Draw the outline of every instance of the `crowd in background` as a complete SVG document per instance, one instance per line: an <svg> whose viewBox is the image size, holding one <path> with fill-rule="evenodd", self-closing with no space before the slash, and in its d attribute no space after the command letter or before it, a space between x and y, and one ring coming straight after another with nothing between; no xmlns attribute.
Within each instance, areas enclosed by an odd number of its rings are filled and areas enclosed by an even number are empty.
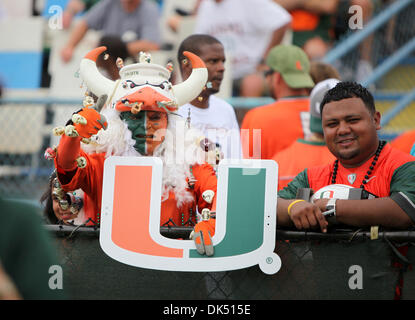
<svg viewBox="0 0 415 320"><path fill-rule="evenodd" d="M366 24L377 10L390 2L378 0L337 0L311 1L261 0L253 5L253 1L215 0L209 1L193 0L193 6L185 5L177 1L173 11L167 19L162 20L163 11L168 5L168 1L144 0L122 0L118 1L96 0L70 0L56 3L66 4L62 11L62 30L70 30L70 35L60 53L62 64L68 63L72 58L74 51L89 29L101 31L101 37L97 45L104 45L108 47L109 59L99 61L100 66L106 69L111 78L118 77L114 59L118 57L136 59L139 51L153 51L170 49L175 45L164 36L164 32L178 33L181 21L190 16L194 18L194 23L188 33L204 33L215 37L222 42L229 57L232 77L232 96L268 96L269 90L262 74L266 68L264 60L270 48L281 43L291 43L300 47L305 51L311 61L319 61L332 48L337 41L350 32L349 21L354 15L347 10L351 7L358 6L362 9L362 24ZM368 37L359 47L360 56L353 70L343 70L341 65L335 66L346 80L354 80L360 83L373 69L372 52L372 37ZM46 19L51 16L47 14L47 6L55 2L44 0L32 0L32 15L44 15ZM19 16L18 5L12 1L6 1L0 9L0 18ZM45 50L44 55L42 87L47 87L51 84L48 69L50 51ZM389 39L393 33L389 32Z"/></svg>

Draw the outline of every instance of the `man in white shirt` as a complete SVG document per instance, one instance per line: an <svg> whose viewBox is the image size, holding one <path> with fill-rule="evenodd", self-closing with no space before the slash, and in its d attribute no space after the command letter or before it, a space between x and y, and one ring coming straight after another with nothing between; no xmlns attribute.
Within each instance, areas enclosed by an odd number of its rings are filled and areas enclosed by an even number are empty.
<svg viewBox="0 0 415 320"><path fill-rule="evenodd" d="M185 39L181 44L178 51L178 59L183 80L187 79L191 72L192 68L190 63L183 54L184 51L189 51L198 55L204 62L208 70L208 81L204 90L200 93L199 97L179 108L178 113L183 117L189 121L191 126L199 130L211 141L215 143L222 158L230 158L237 159L241 158L241 149L239 127L233 107L221 98L214 96L214 94L219 92L220 87L225 71L224 65L225 59L224 48L220 41L211 36L202 34L194 34Z"/></svg>
<svg viewBox="0 0 415 320"><path fill-rule="evenodd" d="M281 6L271 0L205 0L200 3L197 11L195 33L209 34L222 42L226 51L231 57L231 69L234 82L234 95L247 96L262 96L264 87L264 81L262 74L265 58L269 50L276 45L280 44L291 21L291 15Z"/></svg>

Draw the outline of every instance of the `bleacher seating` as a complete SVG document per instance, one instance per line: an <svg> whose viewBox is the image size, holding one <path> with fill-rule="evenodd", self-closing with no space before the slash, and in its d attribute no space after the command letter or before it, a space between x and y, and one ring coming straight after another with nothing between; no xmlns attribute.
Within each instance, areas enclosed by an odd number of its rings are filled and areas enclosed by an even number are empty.
<svg viewBox="0 0 415 320"><path fill-rule="evenodd" d="M7 17L20 18L27 18L31 17L32 13L32 0L20 0L18 1L14 0L1 0L1 6L4 11L5 16Z"/></svg>
<svg viewBox="0 0 415 320"><path fill-rule="evenodd" d="M388 94L392 97L396 95L396 99L390 99L382 101L376 101L376 105L383 115L384 115L393 110L401 96L415 88L415 58L407 58L402 61L385 75L377 84L377 92L382 92L386 97ZM411 130L415 127L414 118L415 120L415 102L412 102L401 112L394 117L387 125L382 128L383 132L395 135Z"/></svg>
<svg viewBox="0 0 415 320"><path fill-rule="evenodd" d="M9 17L0 21L0 75L5 88L18 89L35 89L40 87L41 83L42 62L43 52L43 29L46 21L41 17L19 18Z"/></svg>

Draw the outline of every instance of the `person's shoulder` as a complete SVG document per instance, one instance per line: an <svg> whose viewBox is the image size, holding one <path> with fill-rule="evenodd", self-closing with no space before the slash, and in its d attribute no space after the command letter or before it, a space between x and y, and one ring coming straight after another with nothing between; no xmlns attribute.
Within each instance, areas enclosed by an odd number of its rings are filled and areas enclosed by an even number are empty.
<svg viewBox="0 0 415 320"><path fill-rule="evenodd" d="M322 177L328 175L326 174L331 174L333 167L334 162L332 163L325 164L314 166L310 166L308 169L307 167L308 171L310 177Z"/></svg>
<svg viewBox="0 0 415 320"><path fill-rule="evenodd" d="M226 100L222 98L215 95L210 95L209 98L209 103L223 104L230 105L228 106L232 107Z"/></svg>
<svg viewBox="0 0 415 320"><path fill-rule="evenodd" d="M415 142L415 130L411 130L404 133L397 137L391 141L390 140L390 145L395 148L404 152L410 153L411 149Z"/></svg>
<svg viewBox="0 0 415 320"><path fill-rule="evenodd" d="M34 203L28 200L20 199L12 199L0 198L0 217L1 225L19 225L23 226L28 224L39 223L41 222L41 210L40 205Z"/></svg>
<svg viewBox="0 0 415 320"><path fill-rule="evenodd" d="M277 152L276 152L272 158L272 160L274 160L277 162L284 158L285 158L288 156L290 157L294 151L295 153L300 143L298 140L296 140L289 146L284 149Z"/></svg>
<svg viewBox="0 0 415 320"><path fill-rule="evenodd" d="M216 108L218 107L222 109L220 110L225 110L234 112L234 109L232 105L224 99L216 96L215 95L211 95L209 99L210 99L209 103L214 107Z"/></svg>
<svg viewBox="0 0 415 320"><path fill-rule="evenodd" d="M274 113L276 109L276 107L279 107L280 103L279 101L276 101L269 104L258 106L251 109L246 113L248 114L255 115L259 115L271 113Z"/></svg>
<svg viewBox="0 0 415 320"><path fill-rule="evenodd" d="M281 108L285 108L286 106L290 106L290 108L292 108L299 107L297 108L305 107L309 107L310 100L308 96L300 96L298 97L289 97L282 99L276 101L275 105Z"/></svg>
<svg viewBox="0 0 415 320"><path fill-rule="evenodd" d="M395 148L388 143L384 148L385 148L385 158L387 163L391 166L396 168L401 166L407 163L414 163L415 166L415 157L407 153Z"/></svg>
<svg viewBox="0 0 415 320"><path fill-rule="evenodd" d="M278 100L268 104L260 106L254 108L249 110L246 115L250 114L251 117L265 118L266 120L269 116L273 116L282 113L286 113L286 112L290 113L294 111L287 107L287 105L300 106L300 108L304 108L308 107L308 98L299 98L301 99L294 98L296 99L284 100ZM296 102L301 102L300 104L296 104Z"/></svg>
<svg viewBox="0 0 415 320"><path fill-rule="evenodd" d="M415 142L415 130L409 130L411 131L407 131L401 134L391 141L390 143L392 146L396 143L400 142L401 140L404 141L409 140L413 142Z"/></svg>
<svg viewBox="0 0 415 320"><path fill-rule="evenodd" d="M293 111L299 109L309 108L309 97L290 97L288 98L283 98L264 105L255 108L253 110L257 109L262 111L259 112L288 112Z"/></svg>
<svg viewBox="0 0 415 320"><path fill-rule="evenodd" d="M323 172L321 171L331 170L332 164L323 164L321 165L313 166L308 169L315 171L316 172Z"/></svg>
<svg viewBox="0 0 415 320"><path fill-rule="evenodd" d="M270 119L268 118L272 115L276 113L275 112L274 106L275 102L274 103L267 105L259 106L251 109L247 111L243 118L242 127L249 127L252 125L256 125L258 121L262 123L265 120Z"/></svg>
<svg viewBox="0 0 415 320"><path fill-rule="evenodd" d="M415 161L415 157L408 153L400 150L391 146L390 144L386 144L386 146L389 146L391 154L392 154L397 157L403 160L400 161Z"/></svg>

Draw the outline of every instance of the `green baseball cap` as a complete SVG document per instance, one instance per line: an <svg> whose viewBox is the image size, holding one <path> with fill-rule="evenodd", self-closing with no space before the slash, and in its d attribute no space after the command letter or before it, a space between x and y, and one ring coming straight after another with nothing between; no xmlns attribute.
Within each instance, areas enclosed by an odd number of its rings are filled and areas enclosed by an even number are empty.
<svg viewBox="0 0 415 320"><path fill-rule="evenodd" d="M305 52L300 47L293 45L277 45L270 50L266 59L266 64L272 69L280 74L289 87L296 89L299 88L310 88L314 87L314 83L309 73L310 71L310 62Z"/></svg>

